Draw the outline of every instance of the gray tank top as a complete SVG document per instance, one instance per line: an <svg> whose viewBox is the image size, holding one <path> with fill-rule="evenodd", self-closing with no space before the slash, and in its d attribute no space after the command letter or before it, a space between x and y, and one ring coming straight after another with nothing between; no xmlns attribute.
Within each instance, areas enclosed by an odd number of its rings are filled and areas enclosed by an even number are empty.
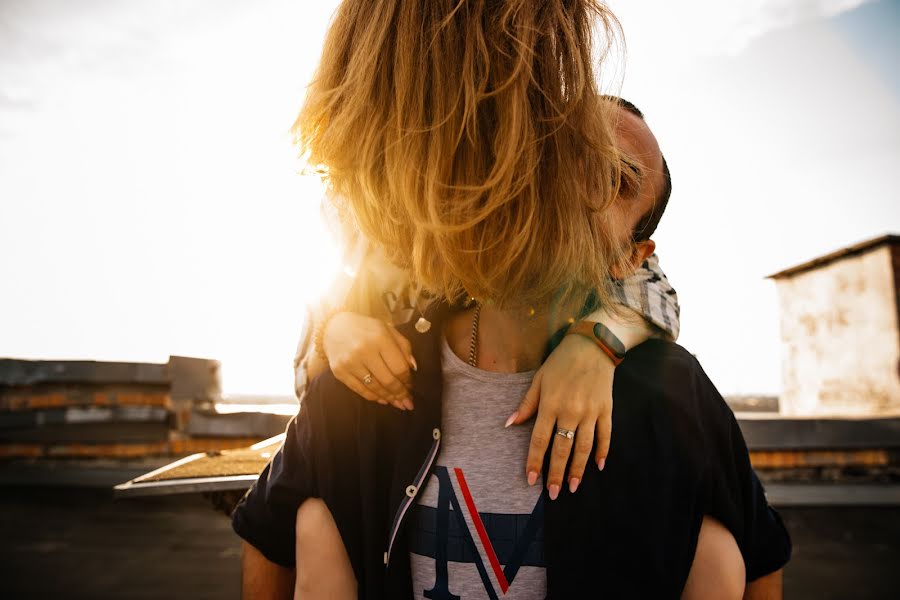
<svg viewBox="0 0 900 600"><path fill-rule="evenodd" d="M546 597L546 574L543 553L543 507L547 499L540 482L531 488L526 482L525 465L531 431L531 426L504 427L505 420L518 406L531 384L535 371L516 373L495 373L474 368L456 356L444 338L442 352L443 394L441 450L432 474L423 491L418 496L409 528L413 591L416 598L447 599L505 598L542 599Z"/></svg>

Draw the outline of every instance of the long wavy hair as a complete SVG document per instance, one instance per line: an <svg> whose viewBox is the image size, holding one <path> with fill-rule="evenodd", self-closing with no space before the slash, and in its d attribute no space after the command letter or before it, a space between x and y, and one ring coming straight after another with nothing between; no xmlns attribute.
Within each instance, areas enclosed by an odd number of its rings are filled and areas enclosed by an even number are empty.
<svg viewBox="0 0 900 600"><path fill-rule="evenodd" d="M623 262L616 221L606 210L616 195L622 171L613 136L614 105L601 99L596 71L621 33L617 20L604 4L595 0L344 0L337 10L326 37L321 60L292 131L306 161L323 175L331 194L365 236L382 246L391 260L409 269L413 281L434 293L455 301L465 294L509 308L542 306L576 292L592 291L602 304L610 298L607 284L612 265Z"/></svg>

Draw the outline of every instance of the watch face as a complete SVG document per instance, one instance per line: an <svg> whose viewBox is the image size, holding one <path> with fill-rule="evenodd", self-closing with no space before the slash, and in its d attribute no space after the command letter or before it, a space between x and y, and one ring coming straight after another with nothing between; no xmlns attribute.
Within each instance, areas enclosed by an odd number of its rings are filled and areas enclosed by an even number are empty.
<svg viewBox="0 0 900 600"><path fill-rule="evenodd" d="M593 325L593 334L597 339L602 341L606 347L614 353L619 359L624 358L625 352L625 348L619 339L601 323L598 322Z"/></svg>

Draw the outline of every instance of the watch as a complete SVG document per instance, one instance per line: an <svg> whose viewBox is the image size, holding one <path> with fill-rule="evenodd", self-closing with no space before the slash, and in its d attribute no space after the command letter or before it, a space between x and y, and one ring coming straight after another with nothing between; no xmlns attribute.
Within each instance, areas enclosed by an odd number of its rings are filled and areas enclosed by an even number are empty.
<svg viewBox="0 0 900 600"><path fill-rule="evenodd" d="M565 335L576 334L581 335L590 339L595 342L598 346L612 361L617 366L621 363L625 356L626 352L626 348L619 338L608 328L600 322L586 321L577 321L571 325Z"/></svg>

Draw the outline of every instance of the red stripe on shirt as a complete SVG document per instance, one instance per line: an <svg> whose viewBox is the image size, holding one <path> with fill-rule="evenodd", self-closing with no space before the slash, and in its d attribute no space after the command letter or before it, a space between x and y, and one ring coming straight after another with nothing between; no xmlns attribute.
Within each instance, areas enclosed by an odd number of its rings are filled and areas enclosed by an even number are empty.
<svg viewBox="0 0 900 600"><path fill-rule="evenodd" d="M476 507L462 471L460 468L453 468L456 476L467 507L477 532L482 543L496 577L504 594L508 591L509 585L507 581L482 521Z"/></svg>

